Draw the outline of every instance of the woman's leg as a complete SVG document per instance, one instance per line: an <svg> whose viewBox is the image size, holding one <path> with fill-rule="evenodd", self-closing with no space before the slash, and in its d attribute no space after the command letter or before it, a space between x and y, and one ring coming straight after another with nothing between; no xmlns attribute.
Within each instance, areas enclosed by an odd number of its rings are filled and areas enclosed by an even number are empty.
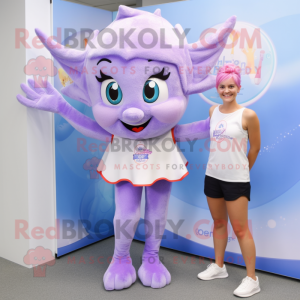
<svg viewBox="0 0 300 300"><path fill-rule="evenodd" d="M247 272L247 276L251 277L254 280L256 280L255 271L256 252L253 238L248 226L248 201L247 197L243 196L233 201L226 201L227 209L231 224L236 235L240 246L241 250L246 266Z"/></svg>
<svg viewBox="0 0 300 300"><path fill-rule="evenodd" d="M224 261L224 255L227 244L228 238L227 223L228 225L228 217L226 205L224 198L215 198L207 197L207 201L209 206L210 212L214 221L213 239L214 245L215 257L215 261L218 266L222 268Z"/></svg>

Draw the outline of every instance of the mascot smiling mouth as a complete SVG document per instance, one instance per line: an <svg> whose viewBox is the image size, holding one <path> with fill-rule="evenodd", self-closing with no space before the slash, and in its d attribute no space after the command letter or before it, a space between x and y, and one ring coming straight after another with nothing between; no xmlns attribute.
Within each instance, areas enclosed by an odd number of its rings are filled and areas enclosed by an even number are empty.
<svg viewBox="0 0 300 300"><path fill-rule="evenodd" d="M124 126L131 131L136 132L141 132L149 123L151 119L151 117L149 120L144 123L135 125L131 125L123 122L124 121L121 121Z"/></svg>

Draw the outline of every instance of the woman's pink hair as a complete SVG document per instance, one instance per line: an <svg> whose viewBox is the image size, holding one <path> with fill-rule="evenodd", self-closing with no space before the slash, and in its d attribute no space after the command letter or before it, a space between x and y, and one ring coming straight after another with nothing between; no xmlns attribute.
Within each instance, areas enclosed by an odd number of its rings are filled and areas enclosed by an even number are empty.
<svg viewBox="0 0 300 300"><path fill-rule="evenodd" d="M222 81L232 78L237 86L239 87L241 86L241 82L240 67L233 64L225 64L224 66L219 69L216 78L216 87L217 89L219 85Z"/></svg>

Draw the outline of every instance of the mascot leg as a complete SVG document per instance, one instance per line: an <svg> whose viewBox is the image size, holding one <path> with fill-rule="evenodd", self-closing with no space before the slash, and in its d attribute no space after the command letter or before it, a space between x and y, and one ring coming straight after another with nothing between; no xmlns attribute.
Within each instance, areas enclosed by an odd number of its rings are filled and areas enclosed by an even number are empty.
<svg viewBox="0 0 300 300"><path fill-rule="evenodd" d="M145 246L143 254L143 262L138 271L138 275L144 286L150 286L153 288L162 288L171 282L171 276L169 272L159 259L159 250L166 223L169 199L170 196L172 183L161 179L151 186L146 186L146 196L145 219L145 227L146 237ZM151 232L146 230L148 228L146 227L154 229ZM150 222L152 226L147 226Z"/></svg>
<svg viewBox="0 0 300 300"><path fill-rule="evenodd" d="M115 199L116 209L114 218L115 238L115 248L112 261L104 275L103 282L106 290L119 290L130 287L136 280L136 271L132 264L131 258L129 252L131 243L135 233L136 227L140 219L140 208L142 191L143 187L135 187L130 182L123 181L116 184L115 189Z"/></svg>

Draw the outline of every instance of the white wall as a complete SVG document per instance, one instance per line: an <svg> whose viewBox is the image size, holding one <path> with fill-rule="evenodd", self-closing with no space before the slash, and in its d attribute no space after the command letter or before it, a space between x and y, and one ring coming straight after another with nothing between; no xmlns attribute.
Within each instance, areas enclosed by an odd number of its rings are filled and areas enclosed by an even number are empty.
<svg viewBox="0 0 300 300"><path fill-rule="evenodd" d="M40 239L32 239L31 229L37 226L45 230L49 227L53 227L55 222L54 163L53 114L27 108L21 105L16 98L16 94L24 94L20 88L20 83L25 83L27 79L33 77L24 75L24 67L30 58L35 58L40 55L50 58L49 52L45 49L26 49L22 44L18 50L15 45L15 28L26 28L31 36L27 39L28 45L32 48L31 40L35 36L34 28L40 28L51 36L51 16L49 0L11 0L9 1L1 1L0 8L1 13L0 26L2 42L1 57L2 71L0 75L0 83L2 91L2 97L0 115L1 147L0 158L1 167L0 172L0 256L4 258L25 266L30 267L24 264L23 259L28 250L41 246L55 253L56 249L55 240L44 237ZM31 239L15 238L15 220L23 220L28 222L29 228L26 232Z"/></svg>

